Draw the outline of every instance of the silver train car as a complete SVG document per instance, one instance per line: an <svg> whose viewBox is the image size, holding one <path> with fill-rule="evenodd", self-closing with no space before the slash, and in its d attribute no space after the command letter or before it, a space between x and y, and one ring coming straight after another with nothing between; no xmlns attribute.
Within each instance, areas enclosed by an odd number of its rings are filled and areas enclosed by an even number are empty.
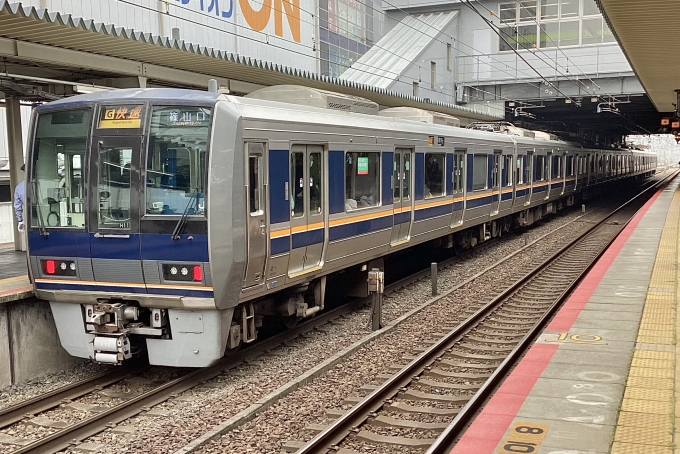
<svg viewBox="0 0 680 454"><path fill-rule="evenodd" d="M404 113L380 113L368 103L334 94L293 87L273 87L243 98L180 89L128 89L78 96L42 105L34 110L27 164L28 252L36 296L50 302L62 346L72 355L117 365L145 351L152 365L203 367L212 364L229 351L256 339L258 329L270 316L292 323L323 310L327 277L342 270L349 296L366 294L366 272L388 255L432 240L443 247L469 248L516 226L527 225L574 202L588 188L612 181L642 177L655 171L655 154L634 151L585 149L562 141L515 137L435 123L436 115L409 114L408 118L429 118L425 123L397 118Z"/></svg>

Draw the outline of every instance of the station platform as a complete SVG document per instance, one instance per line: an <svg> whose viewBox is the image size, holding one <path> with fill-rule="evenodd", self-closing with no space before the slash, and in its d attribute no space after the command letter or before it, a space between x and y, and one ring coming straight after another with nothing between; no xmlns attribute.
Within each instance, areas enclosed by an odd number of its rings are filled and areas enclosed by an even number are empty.
<svg viewBox="0 0 680 454"><path fill-rule="evenodd" d="M29 281L27 273L27 269L26 252L14 251L14 243L7 245L0 245L0 304L27 298L33 296L33 288Z"/></svg>
<svg viewBox="0 0 680 454"><path fill-rule="evenodd" d="M665 189L658 192L636 215L588 274L549 324L540 337L486 405L453 449L451 454L495 454L524 453L549 454L668 454L680 450L680 347L675 346L680 324L676 307L679 300L680 262L680 178L676 178Z"/></svg>

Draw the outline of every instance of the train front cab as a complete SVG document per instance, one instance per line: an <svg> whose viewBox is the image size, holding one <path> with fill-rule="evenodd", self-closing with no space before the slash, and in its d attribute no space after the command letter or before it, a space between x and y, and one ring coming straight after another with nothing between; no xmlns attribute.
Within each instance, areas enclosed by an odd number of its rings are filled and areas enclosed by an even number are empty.
<svg viewBox="0 0 680 454"><path fill-rule="evenodd" d="M62 346L73 356L88 358L104 363L120 363L146 347L152 364L184 366L206 366L223 356L233 310L216 310L209 255L207 211L208 153L215 95L197 95L192 101L142 100L119 92L109 100L95 95L47 105L38 109L33 121L33 137L28 166L27 203L31 205L28 244L32 272L37 296L50 302Z"/></svg>

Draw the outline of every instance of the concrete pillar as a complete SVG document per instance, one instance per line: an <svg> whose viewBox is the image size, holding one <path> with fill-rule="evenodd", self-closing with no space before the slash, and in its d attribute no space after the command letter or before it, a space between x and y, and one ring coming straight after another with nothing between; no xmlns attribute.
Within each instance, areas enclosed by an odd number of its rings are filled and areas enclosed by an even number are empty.
<svg viewBox="0 0 680 454"><path fill-rule="evenodd" d="M8 147L10 168L10 188L13 203L13 196L16 185L25 178L24 172L20 169L23 163L24 165L20 103L18 98L9 97L5 99ZM13 222L15 250L20 251L25 250L23 246L22 235L18 230L15 216L12 216Z"/></svg>

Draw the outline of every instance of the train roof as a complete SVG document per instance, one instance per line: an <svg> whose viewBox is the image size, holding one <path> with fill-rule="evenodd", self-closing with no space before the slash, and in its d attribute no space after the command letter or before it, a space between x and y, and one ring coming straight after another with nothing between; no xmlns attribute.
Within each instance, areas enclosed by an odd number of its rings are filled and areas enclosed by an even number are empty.
<svg viewBox="0 0 680 454"><path fill-rule="evenodd" d="M155 101L189 103L187 102L198 103L214 104L221 95L216 93L205 91L169 88L132 88L130 89L122 89L108 90L75 96L51 102L38 107L37 110L42 110L55 108L74 107L81 105L89 105L97 102L140 101Z"/></svg>
<svg viewBox="0 0 680 454"><path fill-rule="evenodd" d="M655 155L653 152L636 150L603 148L599 149L585 148L578 144L559 140L511 136L492 132L419 122L415 120L393 118L384 116L340 111L332 109L294 104L284 102L232 96L198 90L169 88L133 88L109 90L75 96L47 103L35 108L38 112L55 108L70 108L91 105L98 102L139 102L144 101L170 103L174 102L183 103L215 104L220 98L234 103L245 117L253 119L264 119L315 124L326 122L334 124L373 130L398 130L409 133L424 133L458 137L464 140L487 140L491 139L495 142L509 144L515 143L536 148L578 148L595 151L626 151L634 154Z"/></svg>

